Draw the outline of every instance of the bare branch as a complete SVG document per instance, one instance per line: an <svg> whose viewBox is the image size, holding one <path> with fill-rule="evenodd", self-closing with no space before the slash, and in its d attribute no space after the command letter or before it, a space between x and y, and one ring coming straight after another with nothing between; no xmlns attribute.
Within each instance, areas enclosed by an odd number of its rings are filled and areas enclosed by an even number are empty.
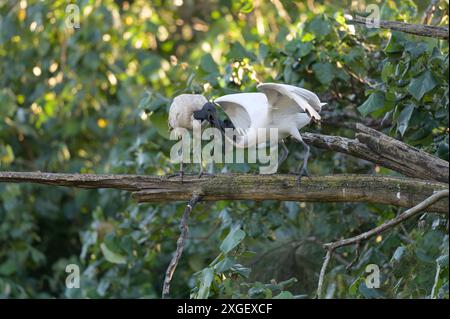
<svg viewBox="0 0 450 319"><path fill-rule="evenodd" d="M200 195L194 194L189 202L186 207L180 221L180 235L177 241L177 245L176 250L167 269L163 285L162 298L168 298L170 290L170 285L172 278L182 254L184 248L185 242L188 236L188 222L189 216L193 208L200 199Z"/></svg>
<svg viewBox="0 0 450 319"><path fill-rule="evenodd" d="M317 293L317 298L319 298L319 300L322 296L322 292L324 279L326 271L327 268L332 256L333 252L332 250L328 250L324 259L324 261L320 271L318 284Z"/></svg>
<svg viewBox="0 0 450 319"><path fill-rule="evenodd" d="M383 166L390 168L407 176L420 178L428 180L434 180L448 183L449 177L449 162L441 159L400 141L388 136L381 132L361 124L356 124L355 128L357 132L356 138L359 142L364 144L373 152L382 158Z"/></svg>
<svg viewBox="0 0 450 319"><path fill-rule="evenodd" d="M354 124L353 129L358 132L355 139L342 137L308 133L301 133L305 142L316 147L329 150L343 153L372 162L400 173L406 176L418 178L426 180L433 180L447 183L449 179L449 162L427 153L388 136L378 131L361 124Z"/></svg>
<svg viewBox="0 0 450 319"><path fill-rule="evenodd" d="M315 176L302 180L300 186L297 181L297 176L289 174L263 175L241 174L221 174L214 176L207 176L200 178L196 176L185 176L182 182L178 177L172 178L161 176L127 175L64 174L32 172L0 172L0 182L29 182L52 185L88 188L112 188L133 191L132 196L139 202L161 202L190 200L194 191L202 195L202 201L233 200L275 200L317 202L363 202L393 205L407 208L415 206L436 191L448 188L448 184L444 183L407 178L382 176L362 175L346 175ZM448 200L444 200L431 206L429 210L441 213L448 213Z"/></svg>
<svg viewBox="0 0 450 319"><path fill-rule="evenodd" d="M350 238L330 243L324 245L325 248L333 250L337 248L354 244L358 244L359 242L364 241L385 231L396 226L401 223L427 208L441 199L449 196L449 191L447 188L446 190L442 190L434 194L417 205L407 210L403 213L388 221L379 226L361 234L357 236Z"/></svg>
<svg viewBox="0 0 450 319"><path fill-rule="evenodd" d="M359 245L361 242L366 240L398 225L410 218L423 211L443 198L448 198L450 190L446 189L435 193L417 205L407 210L401 214L377 227L354 237L325 244L323 245L327 252L325 259L320 272L317 291L318 298L321 298L324 278L328 264L334 251L338 248L354 244Z"/></svg>
<svg viewBox="0 0 450 319"><path fill-rule="evenodd" d="M379 24L380 28L394 30L416 35L423 36L438 38L446 39L448 40L449 36L449 32L448 27L434 26L418 24L411 24L402 22L394 21L389 21L379 20ZM363 25L372 25L373 23L371 19L367 19L363 17L356 16L352 19L348 19L347 22L350 23L355 23Z"/></svg>

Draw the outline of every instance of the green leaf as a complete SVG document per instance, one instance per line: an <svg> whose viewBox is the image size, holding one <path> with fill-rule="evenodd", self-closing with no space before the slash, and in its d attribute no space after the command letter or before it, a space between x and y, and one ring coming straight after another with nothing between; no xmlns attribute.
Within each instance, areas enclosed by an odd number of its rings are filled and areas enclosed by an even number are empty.
<svg viewBox="0 0 450 319"><path fill-rule="evenodd" d="M323 15L317 15L311 22L307 27L308 31L318 37L323 37L329 34L331 30L331 27L329 22L327 18Z"/></svg>
<svg viewBox="0 0 450 319"><path fill-rule="evenodd" d="M168 115L165 113L160 112L156 112L151 115L150 120L152 124L152 125L157 131L159 135L167 139L170 139L170 135L169 130L167 124L168 119Z"/></svg>
<svg viewBox="0 0 450 319"><path fill-rule="evenodd" d="M386 47L385 46L384 52L388 54L392 54L399 53L403 52L404 48L404 37L401 33L395 32L393 32Z"/></svg>
<svg viewBox="0 0 450 319"><path fill-rule="evenodd" d="M360 284L363 279L360 277L359 277L350 285L349 289L349 293L351 296L355 296L357 294L358 290Z"/></svg>
<svg viewBox="0 0 450 319"><path fill-rule="evenodd" d="M233 258L226 256L223 260L214 265L214 269L219 273L222 273L230 269L232 266L236 264L236 260Z"/></svg>
<svg viewBox="0 0 450 319"><path fill-rule="evenodd" d="M263 43L260 43L259 46L258 57L260 60L264 60L267 57L269 50L268 46Z"/></svg>
<svg viewBox="0 0 450 319"><path fill-rule="evenodd" d="M291 292L287 291L283 291L277 295L272 298L274 299L293 299L293 294Z"/></svg>
<svg viewBox="0 0 450 319"><path fill-rule="evenodd" d="M256 60L256 56L253 53L249 52L244 48L240 42L232 42L231 47L227 57L232 60L242 60L247 57L248 58L252 60Z"/></svg>
<svg viewBox="0 0 450 319"><path fill-rule="evenodd" d="M377 92L372 93L368 98L362 105L358 107L358 111L364 116L366 116L371 113L384 107L385 99L384 94L381 92L377 91Z"/></svg>
<svg viewBox="0 0 450 319"><path fill-rule="evenodd" d="M412 79L408 87L408 92L418 100L421 100L424 94L425 94L430 91L438 85L438 83L434 78L431 72L427 71L423 73L418 77Z"/></svg>
<svg viewBox="0 0 450 319"><path fill-rule="evenodd" d="M390 62L389 61L384 64L381 74L381 77L383 82L387 82L389 78L389 77L393 75L395 71L395 69L394 65Z"/></svg>
<svg viewBox="0 0 450 319"><path fill-rule="evenodd" d="M331 83L335 76L334 71L334 67L331 63L327 62L318 62L320 63L315 63L312 67L315 76L322 84L327 85Z"/></svg>
<svg viewBox="0 0 450 319"><path fill-rule="evenodd" d="M239 11L243 13L249 13L254 10L253 0L241 0L242 6L241 6Z"/></svg>
<svg viewBox="0 0 450 319"><path fill-rule="evenodd" d="M245 237L245 232L240 229L236 227L232 229L221 244L220 246L220 250L225 254L229 253L232 249L236 247Z"/></svg>
<svg viewBox="0 0 450 319"><path fill-rule="evenodd" d="M204 72L209 73L215 74L219 72L218 66L217 65L210 54L209 53L203 56L202 57L200 63L200 67Z"/></svg>
<svg viewBox="0 0 450 319"><path fill-rule="evenodd" d="M17 267L18 265L11 259L7 259L4 263L0 265L0 275L7 276L9 276L13 274L17 271Z"/></svg>
<svg viewBox="0 0 450 319"><path fill-rule="evenodd" d="M242 266L244 265L238 264L236 264L231 267L231 271L232 271L239 274L240 275L246 278L248 278L250 274L251 270L252 269Z"/></svg>
<svg viewBox="0 0 450 319"><path fill-rule="evenodd" d="M312 43L310 42L304 42L299 45L299 57L304 57L308 55L313 49L314 47Z"/></svg>
<svg viewBox="0 0 450 319"><path fill-rule="evenodd" d="M125 264L126 262L126 257L123 256L115 252L114 252L107 247L105 243L102 243L100 246L102 252L106 260L112 263L117 264Z"/></svg>
<svg viewBox="0 0 450 319"><path fill-rule="evenodd" d="M401 246L397 248L393 255L391 259L391 263L393 261L399 262L402 257L404 254L406 250L405 247Z"/></svg>
<svg viewBox="0 0 450 319"><path fill-rule="evenodd" d="M407 105L401 112L397 120L397 131L403 136L405 132L408 127L409 121L414 110L414 106L412 105Z"/></svg>
<svg viewBox="0 0 450 319"><path fill-rule="evenodd" d="M200 286L198 292L196 296L197 299L207 299L209 295L210 291L210 287L212 282L214 278L214 271L212 268L208 267L208 268L203 269L201 273L200 274Z"/></svg>
<svg viewBox="0 0 450 319"><path fill-rule="evenodd" d="M8 89L4 89L0 90L0 100L2 104L0 108L0 119L11 116L13 115L17 108L16 101L14 94Z"/></svg>

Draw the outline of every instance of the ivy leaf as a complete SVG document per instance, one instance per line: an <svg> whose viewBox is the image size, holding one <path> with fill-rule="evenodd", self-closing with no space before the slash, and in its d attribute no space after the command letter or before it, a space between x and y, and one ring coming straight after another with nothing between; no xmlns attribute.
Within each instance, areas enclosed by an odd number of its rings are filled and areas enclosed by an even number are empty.
<svg viewBox="0 0 450 319"><path fill-rule="evenodd" d="M383 82L387 82L389 78L389 77L393 75L395 71L395 69L394 65L390 62L389 61L384 64L381 74L381 77Z"/></svg>
<svg viewBox="0 0 450 319"><path fill-rule="evenodd" d="M214 264L214 268L218 273L222 273L228 270L233 266L236 264L236 260L234 258L228 257L226 257L215 265Z"/></svg>
<svg viewBox="0 0 450 319"><path fill-rule="evenodd" d="M397 120L397 131L401 134L402 138L407 128L412 114L414 110L414 106L412 105L407 105L401 112Z"/></svg>
<svg viewBox="0 0 450 319"><path fill-rule="evenodd" d="M250 59L250 60L254 60L257 58L256 57L253 53L249 52L244 48L240 42L232 42L231 47L227 57L232 60L236 60L240 61L246 57Z"/></svg>
<svg viewBox="0 0 450 319"><path fill-rule="evenodd" d="M283 291L277 295L272 298L274 299L293 299L293 294L291 292L287 291Z"/></svg>
<svg viewBox="0 0 450 319"><path fill-rule="evenodd" d="M8 89L3 89L1 90L0 91L0 101L2 101L2 105L0 108L0 118L8 117L13 115L17 108L17 106L15 102L15 98L13 93Z"/></svg>
<svg viewBox="0 0 450 319"><path fill-rule="evenodd" d="M316 77L322 84L327 85L331 83L335 76L334 75L334 68L332 64L328 62L318 62L320 63L315 63L312 67L312 68Z"/></svg>
<svg viewBox="0 0 450 319"><path fill-rule="evenodd" d="M229 253L232 249L236 247L245 237L245 232L240 229L236 227L232 229L231 229L230 233L229 233L221 244L220 246L220 250L225 254Z"/></svg>
<svg viewBox="0 0 450 319"><path fill-rule="evenodd" d="M105 243L102 243L100 246L102 252L106 260L112 263L117 264L125 264L126 262L126 258L123 256L115 252L114 252L107 247Z"/></svg>
<svg viewBox="0 0 450 319"><path fill-rule="evenodd" d="M368 98L362 105L358 107L358 111L364 116L366 116L371 113L382 108L383 108L385 102L385 98L383 93L378 91L373 93L368 97Z"/></svg>
<svg viewBox="0 0 450 319"><path fill-rule="evenodd" d="M204 299L208 298L210 291L210 287L212 282L214 278L214 271L212 268L208 267L204 269L203 269L201 273L200 274L200 286L198 292L196 296L197 299Z"/></svg>
<svg viewBox="0 0 450 319"><path fill-rule="evenodd" d="M308 26L308 31L316 36L320 37L324 37L330 33L331 29L330 23L326 20L326 17L322 15L315 17Z"/></svg>
<svg viewBox="0 0 450 319"><path fill-rule="evenodd" d="M231 267L231 271L232 271L239 274L244 277L247 278L249 277L251 270L252 269L242 266L244 265L238 264L236 264Z"/></svg>
<svg viewBox="0 0 450 319"><path fill-rule="evenodd" d="M392 54L399 53L403 52L404 48L404 37L401 33L395 32L393 32L390 38L388 43L383 51L387 54Z"/></svg>
<svg viewBox="0 0 450 319"><path fill-rule="evenodd" d="M434 78L431 72L427 71L423 73L418 77L412 79L408 87L408 92L415 98L419 101L423 96L425 94L430 91L438 85L437 81Z"/></svg>
<svg viewBox="0 0 450 319"><path fill-rule="evenodd" d="M164 138L169 139L170 139L170 136L169 131L167 125L168 118L167 114L160 112L156 112L158 113L153 113L150 118L153 127L157 130L158 134Z"/></svg>
<svg viewBox="0 0 450 319"><path fill-rule="evenodd" d="M211 55L211 54L208 53L201 58L200 64L200 68L205 72L211 74L215 74L219 72L219 71L218 67L216 63L213 59Z"/></svg>

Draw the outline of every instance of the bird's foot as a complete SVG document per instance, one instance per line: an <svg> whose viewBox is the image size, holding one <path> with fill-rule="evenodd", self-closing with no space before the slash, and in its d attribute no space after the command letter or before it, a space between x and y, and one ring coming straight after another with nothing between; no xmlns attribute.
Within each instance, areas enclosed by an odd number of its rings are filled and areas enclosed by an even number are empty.
<svg viewBox="0 0 450 319"><path fill-rule="evenodd" d="M199 179L203 177L204 176L214 177L217 176L213 173L210 173L201 171L198 175L198 177Z"/></svg>
<svg viewBox="0 0 450 319"><path fill-rule="evenodd" d="M297 184L300 185L301 183L302 177L306 177L310 178L310 175L306 167L303 167L300 171L295 173L296 176L297 174Z"/></svg>
<svg viewBox="0 0 450 319"><path fill-rule="evenodd" d="M184 173L185 172L181 171L180 172L168 175L167 176L168 179L176 177L179 177L182 183L183 181Z"/></svg>

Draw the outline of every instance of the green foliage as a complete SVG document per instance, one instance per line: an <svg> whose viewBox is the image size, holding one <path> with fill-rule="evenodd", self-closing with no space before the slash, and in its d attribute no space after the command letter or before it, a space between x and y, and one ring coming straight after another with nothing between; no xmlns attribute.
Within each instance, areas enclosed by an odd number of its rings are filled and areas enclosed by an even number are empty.
<svg viewBox="0 0 450 319"><path fill-rule="evenodd" d="M363 13L365 8L348 1L325 1L311 5L296 1L186 1L180 7L171 1L76 1L81 13L79 30L66 27L66 1L2 1L0 5L0 170L99 173L162 174L174 172L177 168L168 158L173 142L168 140L167 111L172 97L182 93L200 93L210 98L229 93L254 91L258 81L278 81L311 89L328 102L327 110L335 113L358 112L364 117L383 119L387 133L448 161L448 42L350 25L345 22L344 12ZM135 204L125 192L113 190L80 190L21 184L0 184L0 297L159 298L166 268L176 245L184 203ZM356 234L376 226L399 213L395 207L348 203L341 204L281 202L221 201L197 205L190 220L190 237L171 285L171 296L199 298L310 298L315 296L318 275L324 254L321 243ZM340 259L333 258L325 282L326 297L339 298L448 298L448 219L425 212L421 217L361 245L359 260L347 272L344 265L354 259L352 247L339 250ZM393 174L389 170L337 153L313 149L309 172L316 175L346 173ZM420 2L387 0L380 4L383 19L419 23L426 6ZM70 263L81 265L81 289L65 289L65 266ZM372 262L380 267L382 280L380 289L367 289L365 267ZM285 173L296 167L303 149L295 143L288 143L291 155L279 170ZM216 171L255 172L256 164L217 165ZM433 24L448 23L448 2L441 1L432 20ZM327 134L347 136L350 132L338 127L324 125L307 129Z"/></svg>

